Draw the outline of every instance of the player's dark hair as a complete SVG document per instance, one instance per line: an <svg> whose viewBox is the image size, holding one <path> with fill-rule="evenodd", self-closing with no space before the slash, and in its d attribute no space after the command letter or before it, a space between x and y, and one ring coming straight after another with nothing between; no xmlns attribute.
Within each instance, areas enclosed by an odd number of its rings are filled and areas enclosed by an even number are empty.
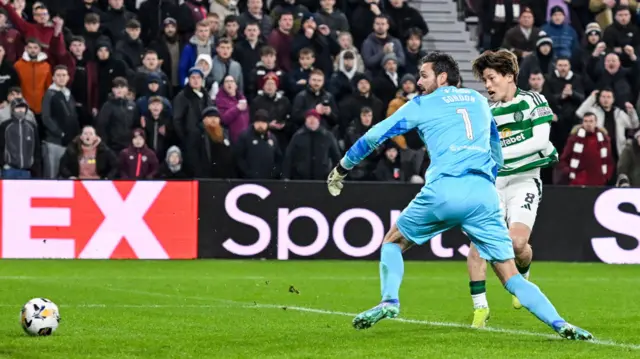
<svg viewBox="0 0 640 359"><path fill-rule="evenodd" d="M472 72L477 79L482 79L483 74L485 69L491 69L497 72L503 76L510 74L513 75L514 79L518 76L519 70L517 58L511 51L505 50L491 51L489 50L484 52L476 59L472 62Z"/></svg>
<svg viewBox="0 0 640 359"><path fill-rule="evenodd" d="M460 80L460 73L459 68L457 63L450 55L440 52L433 52L421 59L421 65L427 63L431 63L434 72L436 76L443 73L447 73L447 84L450 86L457 86Z"/></svg>

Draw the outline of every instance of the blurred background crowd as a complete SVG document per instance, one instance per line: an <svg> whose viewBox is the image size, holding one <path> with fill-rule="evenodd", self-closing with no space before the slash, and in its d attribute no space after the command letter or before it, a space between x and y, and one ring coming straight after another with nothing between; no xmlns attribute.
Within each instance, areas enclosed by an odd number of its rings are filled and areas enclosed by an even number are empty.
<svg viewBox="0 0 640 359"><path fill-rule="evenodd" d="M342 155L362 134L418 94L416 83L419 61L426 53L422 46L430 27L416 7L402 0L222 0L0 0L0 158L3 178L99 178L114 179L187 178L323 180ZM557 116L552 124L552 141L562 155L559 165L542 173L546 184L640 186L640 131L636 109L640 89L639 36L636 0L457 0L463 18L477 18L477 50L505 48L515 51L521 62L518 87L543 93ZM420 183L429 162L428 153L415 130L390 140L350 173L350 180Z"/></svg>

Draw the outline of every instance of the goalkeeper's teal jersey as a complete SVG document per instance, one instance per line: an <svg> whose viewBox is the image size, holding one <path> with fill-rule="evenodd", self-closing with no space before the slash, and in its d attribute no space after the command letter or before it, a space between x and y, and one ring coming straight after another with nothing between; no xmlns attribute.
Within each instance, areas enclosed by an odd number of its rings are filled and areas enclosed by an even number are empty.
<svg viewBox="0 0 640 359"><path fill-rule="evenodd" d="M431 162L425 176L425 182L428 184L444 176L461 176L471 173L484 174L494 182L499 168L503 163L499 135L486 98L476 91L449 86L440 88L430 94L418 96L408 102L388 118L373 127L349 149L341 163L346 169L351 169L370 154L373 150L387 140L416 128L427 148Z"/></svg>

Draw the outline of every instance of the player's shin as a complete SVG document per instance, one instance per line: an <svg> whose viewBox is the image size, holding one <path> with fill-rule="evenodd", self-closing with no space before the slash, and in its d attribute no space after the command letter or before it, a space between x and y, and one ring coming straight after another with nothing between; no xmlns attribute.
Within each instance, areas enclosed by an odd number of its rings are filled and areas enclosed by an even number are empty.
<svg viewBox="0 0 640 359"><path fill-rule="evenodd" d="M521 275L522 274L525 279L529 279L529 273L532 260L532 249L529 244L525 244L520 252L516 254L516 267Z"/></svg>
<svg viewBox="0 0 640 359"><path fill-rule="evenodd" d="M472 243L467 260L467 264L470 280L469 284L470 288L470 293L473 301L474 309L484 308L488 308L488 304L486 296L486 261L480 257L476 248Z"/></svg>
<svg viewBox="0 0 640 359"><path fill-rule="evenodd" d="M399 299L399 290L402 280L404 272L404 265L402 253L402 247L396 243L384 243L381 249L380 272L382 302L393 302L398 303Z"/></svg>

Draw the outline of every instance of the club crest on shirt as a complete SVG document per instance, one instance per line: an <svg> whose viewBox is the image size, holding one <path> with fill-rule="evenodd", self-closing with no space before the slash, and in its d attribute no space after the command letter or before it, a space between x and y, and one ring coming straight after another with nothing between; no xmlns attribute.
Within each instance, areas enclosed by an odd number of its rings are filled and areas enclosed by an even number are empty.
<svg viewBox="0 0 640 359"><path fill-rule="evenodd" d="M505 128L500 131L500 138L503 139L508 137L512 135L512 131L510 129L506 128Z"/></svg>
<svg viewBox="0 0 640 359"><path fill-rule="evenodd" d="M514 120L517 122L519 122L523 120L524 116L522 112L523 111L519 111L514 113Z"/></svg>

